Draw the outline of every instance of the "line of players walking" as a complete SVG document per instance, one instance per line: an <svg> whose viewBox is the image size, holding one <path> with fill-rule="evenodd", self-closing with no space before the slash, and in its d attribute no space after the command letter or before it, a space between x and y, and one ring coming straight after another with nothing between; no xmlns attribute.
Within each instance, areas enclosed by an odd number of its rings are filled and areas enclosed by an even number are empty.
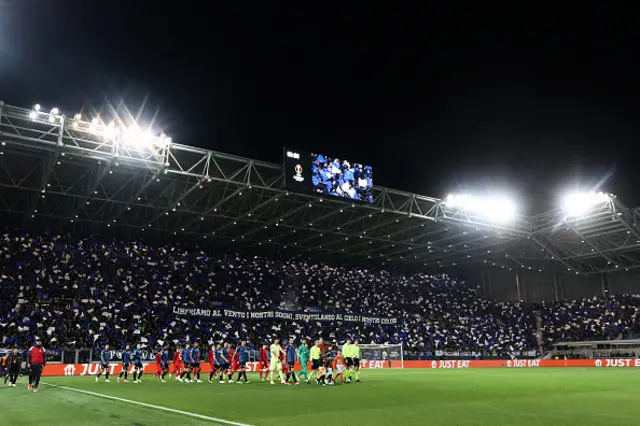
<svg viewBox="0 0 640 426"><path fill-rule="evenodd" d="M315 341L313 346L309 349L306 340L302 340L299 346L295 346L295 340L292 336L285 345L281 347L279 339L275 339L271 346L263 345L259 352L258 370L261 381L269 380L270 384L275 384L274 379L279 379L281 384L289 385L291 379L295 385L300 384L299 376L309 384L315 376L316 383L324 386L336 384L339 377L341 383L360 382L360 349L357 340L352 341L349 337L342 347L342 351L326 346L321 338ZM246 340L236 347L229 343L219 344L209 349L207 359L211 367L208 382L218 381L222 383L250 383L246 374L249 355L249 350ZM177 381L185 383L201 383L201 351L198 341L192 345L177 346L173 356L173 370L169 366L169 346L158 347L155 354L156 370L154 377L165 383L166 376L174 374ZM143 356L140 343L133 351L128 344L122 354L122 370L117 380L127 383L131 365L133 365L133 383L139 384L144 371L142 360ZM100 355L100 367L96 377L96 382L105 373L105 382L109 384L110 356L110 347L106 344ZM296 374L296 360L300 363L301 370ZM311 364L311 373L307 371Z"/></svg>
<svg viewBox="0 0 640 426"><path fill-rule="evenodd" d="M360 382L359 376L360 372L360 350L357 339L353 344L348 338L341 350L334 351L325 346L322 339L318 339L309 350L304 339L296 350L292 337L284 349L280 346L279 339L275 339L269 350L270 359L267 368L266 349L266 344L261 351L259 366L261 380L266 380L261 377L268 370L270 383L274 384L274 374L278 375L282 384L289 385L291 378L297 386L300 382L295 371L296 356L299 360L301 367L300 376L304 376L307 385L315 377L316 383L324 386L335 384L339 376L341 383L350 383L354 380ZM311 374L307 371L309 363L311 364Z"/></svg>

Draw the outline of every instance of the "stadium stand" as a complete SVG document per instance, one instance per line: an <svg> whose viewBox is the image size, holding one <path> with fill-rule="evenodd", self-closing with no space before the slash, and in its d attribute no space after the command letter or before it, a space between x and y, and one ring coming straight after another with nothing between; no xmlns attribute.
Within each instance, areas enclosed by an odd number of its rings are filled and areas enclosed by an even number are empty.
<svg viewBox="0 0 640 426"><path fill-rule="evenodd" d="M415 358L430 358L438 356L520 356L538 350L536 315L540 315L543 347L560 341L595 340L612 340L637 333L640 296L623 295L604 299L596 298L529 305L522 302L498 302L482 298L479 290L445 275L406 275L380 270L337 267L300 260L218 255L179 246L148 246L139 242L104 243L99 241L58 236L32 236L27 234L7 233L0 238L0 346L28 347L35 337L41 337L46 347L73 348L94 348L107 342L118 347L141 341L153 346L156 342L213 341L238 341L244 339L259 344L274 336L324 337L328 341L340 342L348 335L360 338L363 343L403 343L408 354ZM176 305L195 307L205 305L244 309L278 308L304 311L311 307L338 312L363 312L371 315L392 316L401 319L398 325L365 325L361 324L271 321L257 325L248 321L174 317L171 308Z"/></svg>

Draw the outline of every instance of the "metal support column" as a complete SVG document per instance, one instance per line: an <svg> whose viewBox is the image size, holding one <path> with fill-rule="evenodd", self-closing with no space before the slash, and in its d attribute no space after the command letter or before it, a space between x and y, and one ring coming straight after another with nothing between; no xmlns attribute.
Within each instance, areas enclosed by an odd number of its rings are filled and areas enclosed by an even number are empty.
<svg viewBox="0 0 640 426"><path fill-rule="evenodd" d="M488 285L487 275L486 272L486 268L482 268L481 270L481 274L483 293L483 297L486 298L490 298L490 289Z"/></svg>
<svg viewBox="0 0 640 426"><path fill-rule="evenodd" d="M524 285L520 270L516 270L515 273L515 281L517 293L518 300L522 301L526 301L526 293L524 290Z"/></svg>
<svg viewBox="0 0 640 426"><path fill-rule="evenodd" d="M601 290L603 298L607 298L609 295L609 283L607 277L605 273L601 273Z"/></svg>

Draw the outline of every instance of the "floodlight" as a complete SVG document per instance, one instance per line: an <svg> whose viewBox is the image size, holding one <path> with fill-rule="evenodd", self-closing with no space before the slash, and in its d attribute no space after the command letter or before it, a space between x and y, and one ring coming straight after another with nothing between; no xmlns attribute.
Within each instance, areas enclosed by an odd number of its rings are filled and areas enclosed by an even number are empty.
<svg viewBox="0 0 640 426"><path fill-rule="evenodd" d="M97 130L99 123L99 119L96 117L94 117L91 121L90 123L89 132L94 134L98 131Z"/></svg>
<svg viewBox="0 0 640 426"><path fill-rule="evenodd" d="M41 107L40 104L36 104L34 107L35 112L36 111L40 111Z"/></svg>
<svg viewBox="0 0 640 426"><path fill-rule="evenodd" d="M53 109L52 107L51 114L56 115L60 114L59 113L59 109L56 107L54 107Z"/></svg>
<svg viewBox="0 0 640 426"><path fill-rule="evenodd" d="M514 219L516 213L514 203L505 197L478 197L467 194L450 194L444 203L447 209L462 211L480 216L488 220L499 222L506 222Z"/></svg>
<svg viewBox="0 0 640 426"><path fill-rule="evenodd" d="M450 208L456 208L465 203L462 201L465 199L465 195L449 194L446 200L445 205Z"/></svg>
<svg viewBox="0 0 640 426"><path fill-rule="evenodd" d="M37 116L37 112L35 111L31 111L29 115L29 116L32 120L36 120Z"/></svg>
<svg viewBox="0 0 640 426"><path fill-rule="evenodd" d="M607 203L610 199L610 195L606 193L591 191L593 192L573 193L566 195L562 206L565 213L568 217L578 217L583 216L591 209L601 204Z"/></svg>
<svg viewBox="0 0 640 426"><path fill-rule="evenodd" d="M497 198L490 201L491 210L486 212L490 218L500 222L506 222L515 219L515 207L513 203L509 200L500 198Z"/></svg>
<svg viewBox="0 0 640 426"><path fill-rule="evenodd" d="M75 113L74 120L78 121L81 120L82 117L80 113L77 113L76 115Z"/></svg>
<svg viewBox="0 0 640 426"><path fill-rule="evenodd" d="M158 142L164 147L168 147L172 143L172 139L171 138L166 136L163 132L158 138Z"/></svg>
<svg viewBox="0 0 640 426"><path fill-rule="evenodd" d="M150 140L150 133L146 132L143 132L136 124L130 128L126 129L123 134L123 142L127 145L140 149Z"/></svg>
<svg viewBox="0 0 640 426"><path fill-rule="evenodd" d="M113 121L106 127L105 132L105 136L109 138L116 136L119 132L119 128L115 126L115 124Z"/></svg>

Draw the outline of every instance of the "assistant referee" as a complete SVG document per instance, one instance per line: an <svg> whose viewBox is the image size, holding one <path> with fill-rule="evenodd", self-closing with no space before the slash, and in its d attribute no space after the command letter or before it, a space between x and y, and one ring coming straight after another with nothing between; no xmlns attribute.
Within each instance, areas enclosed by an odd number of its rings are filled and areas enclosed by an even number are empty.
<svg viewBox="0 0 640 426"><path fill-rule="evenodd" d="M314 345L310 350L310 357L312 365L312 376L315 372L317 377L318 374L318 370L320 369L322 363L321 362L321 350L319 346L318 345L318 341L316 341ZM308 379L306 383L309 383Z"/></svg>
<svg viewBox="0 0 640 426"><path fill-rule="evenodd" d="M348 338L342 348L342 354L345 360L346 367L347 369L346 373L347 383L352 383L352 378L353 368L354 364L352 356L352 350L353 346L351 343L351 338Z"/></svg>

